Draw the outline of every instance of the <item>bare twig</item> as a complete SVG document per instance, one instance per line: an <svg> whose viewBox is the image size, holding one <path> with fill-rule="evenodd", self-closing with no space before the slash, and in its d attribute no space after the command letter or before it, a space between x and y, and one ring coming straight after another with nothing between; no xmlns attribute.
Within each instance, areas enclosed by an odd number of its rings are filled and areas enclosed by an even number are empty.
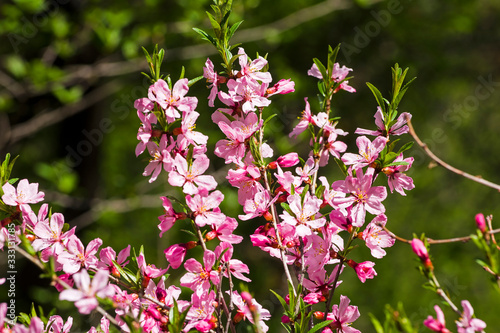
<svg viewBox="0 0 500 333"><path fill-rule="evenodd" d="M15 143L28 136L42 129L59 122L84 110L118 91L121 87L117 80L108 83L86 95L78 102L74 104L69 104L52 111L38 115L23 123L13 126L10 135L10 143Z"/></svg>
<svg viewBox="0 0 500 333"><path fill-rule="evenodd" d="M442 160L433 153L428 147L417 135L412 125L410 117L407 117L406 119L409 127L409 132L414 139L421 148L425 151L427 155L439 165L459 175L474 181L481 184L495 189L500 192L500 185L486 180L478 176L474 176L452 166Z"/></svg>

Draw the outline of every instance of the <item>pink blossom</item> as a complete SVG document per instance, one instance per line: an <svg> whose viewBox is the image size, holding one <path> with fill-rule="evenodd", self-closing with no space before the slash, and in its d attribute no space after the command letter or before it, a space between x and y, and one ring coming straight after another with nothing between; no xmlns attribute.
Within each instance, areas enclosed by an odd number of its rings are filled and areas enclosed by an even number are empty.
<svg viewBox="0 0 500 333"><path fill-rule="evenodd" d="M206 145L208 137L200 132L194 131L196 125L196 121L199 116L199 113L195 111L185 112L182 120L180 130L181 128L181 134L178 138L179 141L185 139L189 144L198 145Z"/></svg>
<svg viewBox="0 0 500 333"><path fill-rule="evenodd" d="M146 98L137 99L134 103L134 106L137 110L137 114L142 124L138 131L137 135L137 139L140 141L137 145L135 151L136 156L139 156L145 150L146 146L150 139L152 135L152 124L155 124L157 121L155 114L151 112L154 107L154 103Z"/></svg>
<svg viewBox="0 0 500 333"><path fill-rule="evenodd" d="M337 264L330 274L327 273L324 267L314 270L308 274L308 278L304 278L303 282L303 286L309 291L315 293L319 293L327 297L334 281L337 274L340 266ZM337 281L336 286L337 287L343 282L341 281Z"/></svg>
<svg viewBox="0 0 500 333"><path fill-rule="evenodd" d="M363 284L367 279L373 279L377 274L373 267L375 264L374 262L368 261L357 263L352 260L348 260L347 264L348 263L350 267L354 268L358 277Z"/></svg>
<svg viewBox="0 0 500 333"><path fill-rule="evenodd" d="M167 248L164 252L165 256L172 268L177 269L181 265L184 260L186 253L187 247L183 244L175 244Z"/></svg>
<svg viewBox="0 0 500 333"><path fill-rule="evenodd" d="M256 217L264 215L269 209L271 204L276 201L277 197L272 200L270 195L267 190L262 189L255 194L253 198L246 200L243 209L246 215L239 215L238 218L243 221L255 218Z"/></svg>
<svg viewBox="0 0 500 333"><path fill-rule="evenodd" d="M212 62L208 57L205 63L205 67L203 69L203 75L206 79L207 83L210 83L209 88L211 88L209 98L208 96L209 103L207 104L211 107L214 107L214 103L216 96L217 98L218 90L218 75L214 68L214 66Z"/></svg>
<svg viewBox="0 0 500 333"><path fill-rule="evenodd" d="M231 169L228 172L227 179L231 185L238 188L238 203L243 206L247 200L254 198L257 193L265 190L261 183L257 180L260 178L260 173L259 169L254 166L245 165L241 165L237 170Z"/></svg>
<svg viewBox="0 0 500 333"><path fill-rule="evenodd" d="M250 237L253 246L258 246L264 251L269 253L272 257L281 258L277 236L274 228L269 225L263 225L258 228ZM295 227L291 225L287 224L278 224L278 230L281 241L281 244L294 246L296 242L297 237L295 235ZM292 265L293 260L287 262Z"/></svg>
<svg viewBox="0 0 500 333"><path fill-rule="evenodd" d="M298 189L301 184L302 183L301 178L293 176L293 174L289 171L283 172L281 168L277 165L277 171L274 175L277 179L278 182L283 188L287 193L291 193L292 185L293 185L295 189Z"/></svg>
<svg viewBox="0 0 500 333"><path fill-rule="evenodd" d="M362 233L362 238L365 242L367 246L371 251L371 255L376 258L382 258L387 253L382 248L390 247L394 245L395 239L388 234L382 227L386 225L387 219L386 214L382 214L377 216L370 222Z"/></svg>
<svg viewBox="0 0 500 333"><path fill-rule="evenodd" d="M268 72L260 72L260 70L264 68L267 64L267 60L260 56L256 59L250 62L243 48L238 48L239 62L241 69L240 73L244 76L249 77L254 80L256 80L267 83L271 82L272 80L271 74Z"/></svg>
<svg viewBox="0 0 500 333"><path fill-rule="evenodd" d="M462 300L461 304L463 308L463 312L461 317L457 323L457 327L458 333L464 333L483 332L486 327L486 323L482 320L475 318L471 318L474 314L474 310L471 305L469 301L465 300Z"/></svg>
<svg viewBox="0 0 500 333"><path fill-rule="evenodd" d="M344 142L337 141L337 135L345 135L348 133L338 129L332 129L329 133L328 137L321 152L319 164L320 167L326 166L328 164L329 156L331 155L336 158L340 158L340 153L346 152L347 146ZM323 140L323 138L320 138L320 144Z"/></svg>
<svg viewBox="0 0 500 333"><path fill-rule="evenodd" d="M119 253L117 258L116 253L111 247L107 247L101 250L99 255L100 259L97 265L97 269L105 269L115 276L120 275L115 266L114 262L123 268L129 261L125 259L129 258L131 246L129 245L123 249Z"/></svg>
<svg viewBox="0 0 500 333"><path fill-rule="evenodd" d="M271 101L264 96L265 92L265 85L261 85L256 81L245 76L235 80L231 79L227 82L228 92L234 102L240 103L242 112L247 115L251 111L256 111L257 106L258 108L265 107L270 105ZM219 94L222 96L226 96L228 95L222 92Z"/></svg>
<svg viewBox="0 0 500 333"><path fill-rule="evenodd" d="M160 221L160 223L158 227L160 231L160 235L158 236L162 237L163 233L169 230L174 224L181 216L181 214L175 212L172 205L171 201L166 197L163 196L159 198L163 201L162 205L164 209L164 214L158 217Z"/></svg>
<svg viewBox="0 0 500 333"><path fill-rule="evenodd" d="M358 128L356 129L355 133L359 135L365 135L382 136L386 137L390 135L400 135L408 133L409 129L407 125L405 125L407 122L407 118L411 118L411 114L405 112L400 114L398 118L390 128L387 133L385 126L386 119L379 105L376 112L374 116L377 129L376 131Z"/></svg>
<svg viewBox="0 0 500 333"><path fill-rule="evenodd" d="M240 296L237 291L233 291L231 298L232 302L236 305L237 309L237 314L236 316L242 319L247 319L253 324L255 324L254 317L252 312L257 312L259 320L258 324L262 332L267 332L269 328L264 322L270 319L271 315L269 311L265 309L250 295L246 292L242 292Z"/></svg>
<svg viewBox="0 0 500 333"><path fill-rule="evenodd" d="M62 282L67 285L71 287L74 285L74 284L73 276L70 274L65 273L67 274L62 274L58 276L58 280L55 282L54 286L56 289L56 290L60 292L67 288L66 287L66 286L59 282Z"/></svg>
<svg viewBox="0 0 500 333"><path fill-rule="evenodd" d="M195 328L199 331L204 333L208 333L211 329L215 328L215 321L213 321L213 314L215 310L214 303L215 297L215 293L212 289L209 294L207 290L207 292L196 292L192 294L191 298L191 302L192 306L190 307L186 317L188 324L184 328L184 332L188 332Z"/></svg>
<svg viewBox="0 0 500 333"><path fill-rule="evenodd" d="M266 96L268 97L272 96L276 94L287 94L295 91L295 83L289 79L283 79L279 81L272 87L266 89Z"/></svg>
<svg viewBox="0 0 500 333"><path fill-rule="evenodd" d="M146 264L146 262L145 257L143 253L140 253L137 257L137 264L140 270L143 277L143 282L146 286L150 279L153 279L161 276L165 274L168 270L169 269L161 269L157 268L154 264Z"/></svg>
<svg viewBox="0 0 500 333"><path fill-rule="evenodd" d="M183 193L193 195L199 192L197 186L202 187L207 191L211 191L217 187L217 183L212 175L202 175L208 169L210 162L206 155L199 155L189 167L185 158L178 154L175 158L175 164L176 171L170 171L168 181L170 185L183 187Z"/></svg>
<svg viewBox="0 0 500 333"><path fill-rule="evenodd" d="M351 207L350 217L352 221L352 225L356 227L361 227L365 221L366 211L375 215L383 214L385 211L382 201L387 197L387 192L385 187L379 186L372 187L373 169L369 169L365 176L363 174L362 169L356 169L356 177L348 176L340 186L336 186L337 189L347 194L352 194L344 198L334 198L332 201L333 204L338 204L339 207L344 208Z"/></svg>
<svg viewBox="0 0 500 333"><path fill-rule="evenodd" d="M161 138L159 145L152 141L147 142L147 146L148 150L152 158L149 163L146 167L143 173L143 176L147 176L152 175L149 181L151 183L156 180L162 169L163 168L166 172L170 172L173 167L173 160L169 152L171 149L171 147L167 147L167 137L164 133Z"/></svg>
<svg viewBox="0 0 500 333"><path fill-rule="evenodd" d="M18 182L17 189L14 186L7 182L2 187L3 193L2 197L2 201L7 205L14 206L21 206L21 210L23 206L28 206L28 204L34 204L39 202L44 199L44 192L38 192L38 183L29 183L27 179L23 179ZM25 209L27 210L30 208L26 207Z"/></svg>
<svg viewBox="0 0 500 333"><path fill-rule="evenodd" d="M214 234L213 238L218 238L222 242L227 242L233 244L240 243L243 239L243 237L238 235L234 235L233 232L237 227L238 223L235 219L230 217L226 217L223 221L212 224L212 231L207 234L207 238L210 233Z"/></svg>
<svg viewBox="0 0 500 333"><path fill-rule="evenodd" d="M359 155L357 154L347 153L342 156L342 161L347 165L352 165L354 169L357 169L369 165L375 161L378 157L380 152L384 149L388 140L387 138L379 136L372 143L366 136L361 136L356 139L356 143L359 149Z"/></svg>
<svg viewBox="0 0 500 333"><path fill-rule="evenodd" d="M327 220L323 218L317 218L316 215L319 211L322 201L315 196L311 196L309 192L307 192L303 201L299 194L290 195L287 199L292 215L287 211L284 211L282 215L280 215L284 223L292 225L296 227L296 235L304 237L311 234L311 229L316 229L322 227Z"/></svg>
<svg viewBox="0 0 500 333"><path fill-rule="evenodd" d="M99 305L96 297L105 298L110 298L114 296L115 292L114 288L108 284L108 279L109 277L108 272L101 270L97 271L91 282L89 275L86 270L82 269L81 271L73 275L75 283L78 289L67 289L61 292L59 299L75 302L75 305L81 314L88 314Z"/></svg>
<svg viewBox="0 0 500 333"><path fill-rule="evenodd" d="M222 267L222 272L225 277L229 277L229 273L233 276L243 281L247 282L251 282L251 280L242 274L248 274L249 270L248 266L241 261L237 259L232 259L233 249L232 244L225 242L221 242L214 251L216 258L220 258Z"/></svg>
<svg viewBox="0 0 500 333"><path fill-rule="evenodd" d="M283 168L287 167L291 167L296 165L300 162L298 154L296 152L292 152L285 155L279 157L276 161L279 166Z"/></svg>
<svg viewBox="0 0 500 333"><path fill-rule="evenodd" d="M64 233L62 231L64 224L64 216L59 213L53 213L49 223L37 223L33 230L34 233L37 238L32 242L33 249L38 252L42 250L42 259L48 261L49 257L59 255L64 249L64 245L75 232L75 227Z"/></svg>
<svg viewBox="0 0 500 333"><path fill-rule="evenodd" d="M165 114L169 123L170 123L181 117L178 111L185 112L195 111L194 110L197 104L197 97L185 97L189 89L188 86L188 79L184 78L176 82L172 90L171 90L166 82L161 79L154 83L149 89L148 94L148 98L152 101L157 103L165 110Z"/></svg>
<svg viewBox="0 0 500 333"><path fill-rule="evenodd" d="M438 305L435 305L434 307L437 316L435 320L432 316L428 316L428 318L424 321L424 325L430 329L436 332L445 333L451 333L446 327L444 314Z"/></svg>
<svg viewBox="0 0 500 333"><path fill-rule="evenodd" d="M339 86L335 91L336 92L341 89L350 92L357 92L354 88L348 85L348 81L344 81L348 74L352 69L345 66L340 67L339 63L335 63L332 70L331 77L334 82L343 82ZM308 75L315 77L319 79L323 79L322 75L318 68L316 64L313 64L311 68L308 72Z"/></svg>
<svg viewBox="0 0 500 333"><path fill-rule="evenodd" d="M46 328L46 332L49 333L68 333L70 330L72 326L73 322L73 318L69 315L65 324L63 320L59 315L54 315L50 317L49 317Z"/></svg>
<svg viewBox="0 0 500 333"><path fill-rule="evenodd" d="M201 264L193 258L188 259L184 264L184 268L188 271L185 275L181 277L180 282L181 286L187 287L192 289L193 291L202 290L206 293L210 288L210 282L216 285L219 283L219 276L218 271L213 269L216 259L215 253L209 250L205 250L203 258L203 265Z"/></svg>
<svg viewBox="0 0 500 333"><path fill-rule="evenodd" d="M382 172L387 175L388 179L388 183L391 193L395 190L402 195L406 196L405 190L410 190L414 188L413 179L403 173L408 170L411 166L414 160L412 156L403 160L403 156L401 153L393 162L406 162L406 165L398 165L386 167L382 168Z"/></svg>
<svg viewBox="0 0 500 333"><path fill-rule="evenodd" d="M48 203L47 205L46 203L41 206L39 210L38 215L34 215L36 214L30 208L29 211L23 211L23 226L27 225L32 228L38 224L39 222L44 223L48 223L48 217L47 219L48 211ZM26 207L30 207L28 206L26 205Z"/></svg>
<svg viewBox="0 0 500 333"><path fill-rule="evenodd" d="M360 331L350 326L360 315L359 311L357 306L349 305L350 301L348 297L341 295L340 298L340 302L338 306L335 304L332 308L332 312L327 314L327 320L334 320L323 332L327 332L329 333L333 332L332 329L339 333L360 333Z"/></svg>
<svg viewBox="0 0 500 333"><path fill-rule="evenodd" d="M225 218L225 215L219 212L215 212L214 208L218 207L223 200L225 196L221 192L217 190L208 195L204 193L191 196L186 196L186 203L191 210L193 211L194 215L194 220L196 224L200 227L207 225L211 225L217 222L217 221Z"/></svg>
<svg viewBox="0 0 500 333"><path fill-rule="evenodd" d="M297 136L305 130L306 130L310 123L314 125L315 123L313 116L310 109L310 105L307 98L305 98L305 104L306 102L305 108L302 112L299 123L297 124L289 135L289 137L295 137Z"/></svg>
<svg viewBox="0 0 500 333"><path fill-rule="evenodd" d="M88 269L92 268L96 269L98 260L95 255L102 244L102 239L97 238L89 242L86 248L84 248L83 243L74 235L72 235L66 245L67 251L63 252L58 255L57 260L63 267L64 271L69 274L74 274L82 268Z"/></svg>

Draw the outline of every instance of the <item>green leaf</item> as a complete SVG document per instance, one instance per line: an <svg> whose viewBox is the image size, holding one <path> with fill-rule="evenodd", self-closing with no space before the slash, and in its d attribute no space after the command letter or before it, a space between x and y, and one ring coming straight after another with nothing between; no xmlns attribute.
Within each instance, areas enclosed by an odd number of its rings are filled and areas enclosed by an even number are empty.
<svg viewBox="0 0 500 333"><path fill-rule="evenodd" d="M196 83L197 82L203 79L205 77L201 76L199 76L197 77L192 79L188 81L188 87L190 87Z"/></svg>
<svg viewBox="0 0 500 333"><path fill-rule="evenodd" d="M278 294L272 290L270 290L277 298L282 305L284 310L287 311L288 307L288 305L284 299Z"/></svg>
<svg viewBox="0 0 500 333"><path fill-rule="evenodd" d="M227 38L228 42L233 36L236 31L243 22L243 20L232 25L228 32Z"/></svg>
<svg viewBox="0 0 500 333"><path fill-rule="evenodd" d="M369 313L370 320L376 331L376 333L385 333L384 330L384 329L377 318L371 313Z"/></svg>
<svg viewBox="0 0 500 333"><path fill-rule="evenodd" d="M313 333L327 326L335 320L328 320L319 323L312 327L307 333Z"/></svg>
<svg viewBox="0 0 500 333"><path fill-rule="evenodd" d="M204 31L200 29L196 28L193 28L193 30L202 36L202 39L207 41L211 43L216 46L217 46L217 44L216 39L215 39L210 35Z"/></svg>
<svg viewBox="0 0 500 333"><path fill-rule="evenodd" d="M367 85L372 92L378 104L381 108L384 113L385 111L385 104L384 99L382 95L378 89L373 85L371 83L367 82Z"/></svg>
<svg viewBox="0 0 500 333"><path fill-rule="evenodd" d="M328 59L328 65L327 63L328 69L328 73L331 75L333 72L334 63L335 63L337 55L339 51L340 47L341 44L339 44L335 47L336 48L332 50L331 46L329 46Z"/></svg>
<svg viewBox="0 0 500 333"><path fill-rule="evenodd" d="M405 144L399 149L397 153L398 155L402 153L407 150L408 150L413 146L414 142L412 141L413 142L409 142Z"/></svg>
<svg viewBox="0 0 500 333"><path fill-rule="evenodd" d="M321 62L319 59L315 58L313 60L314 64L315 63L319 70L323 78L323 80L325 83L326 85L329 81L329 78L327 73L327 69L325 67Z"/></svg>

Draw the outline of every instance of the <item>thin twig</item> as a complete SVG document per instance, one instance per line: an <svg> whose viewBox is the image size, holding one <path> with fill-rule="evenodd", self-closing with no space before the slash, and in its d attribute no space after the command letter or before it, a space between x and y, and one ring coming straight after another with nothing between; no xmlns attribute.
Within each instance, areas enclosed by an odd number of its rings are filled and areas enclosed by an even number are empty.
<svg viewBox="0 0 500 333"><path fill-rule="evenodd" d="M429 244L440 244L458 242L467 242L471 240L473 236L466 236L464 237L458 237L446 239L435 239L429 238L427 237L426 239ZM387 227L380 224L376 224L380 227L385 231L393 238L401 242L407 243L411 243L411 241L396 235L388 229L387 228ZM485 233L492 235L495 234L500 233L500 228L498 229L490 230Z"/></svg>
<svg viewBox="0 0 500 333"><path fill-rule="evenodd" d="M481 184L495 189L500 192L500 185L486 180L478 176L474 176L452 166L442 160L433 153L428 147L417 135L412 125L411 120L408 115L406 118L409 129L410 134L421 148L425 151L427 155L439 165L459 175L474 181Z"/></svg>

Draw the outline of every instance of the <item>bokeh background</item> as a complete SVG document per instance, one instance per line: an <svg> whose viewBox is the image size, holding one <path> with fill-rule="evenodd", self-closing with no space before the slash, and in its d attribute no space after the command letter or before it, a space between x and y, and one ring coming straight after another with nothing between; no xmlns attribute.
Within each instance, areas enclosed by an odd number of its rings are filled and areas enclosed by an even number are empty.
<svg viewBox="0 0 500 333"><path fill-rule="evenodd" d="M200 39L191 27L210 29L205 11L209 10L210 0L77 1L65 0L3 0L0 7L0 155L20 155L12 175L39 183L54 211L62 212L71 226L77 225L78 236L87 242L98 237L118 251L129 244L137 248L144 243L147 260L162 268L168 266L162 252L166 247L187 237L178 227L159 239L156 218L162 214L160 195L178 193L161 178L151 185L141 174L147 163L147 157L135 158L136 133L139 123L132 102L146 95L148 83L140 73L147 70L141 47L151 50L156 43L167 52L162 70L176 79L184 65L188 79L202 75L202 66L209 55L216 65L219 61L212 47ZM232 22L244 20L233 41L240 42L250 56L267 54L273 79L290 78L296 83L296 93L275 99L267 112L279 114L270 126L269 141L277 154L296 149L305 157L308 148L299 141L289 141L287 136L304 106L304 96L314 102L317 91L315 79L306 75L314 57L326 61L327 45L343 44L337 61L353 69L351 83L358 91L354 94L338 94L333 101L334 112L342 118L338 126L351 134L345 139L353 152L356 127L372 128L376 102L364 82L372 82L387 97L391 86L390 68L396 63L409 68L408 77L417 77L400 105L400 111L411 112L416 131L435 153L456 167L499 183L500 67L500 4L497 0L436 2L429 0L352 1L348 0L234 0ZM429 164L429 160L416 145L408 154L416 158L410 174L416 187L405 198L395 193L385 201L389 229L406 239L424 232L431 238L450 238L474 233L474 215L479 212L495 215L499 213L497 192ZM424 332L422 322L439 302L437 296L421 287L424 280L416 268L417 263L408 244L397 243L382 260L375 260L378 277L363 284L347 269L338 292L349 296L362 315L353 326L364 332L372 332L368 312L381 318L386 304L403 303L407 314ZM437 276L457 304L463 299L470 300L478 317L487 321L490 333L499 329L499 293L492 288L488 276L475 262L481 255L472 243L454 244L431 247ZM268 290L285 291L280 264L250 246L240 246L237 255L250 265L255 297L273 313L272 332L279 332L280 305ZM38 277L37 268L20 258L16 301L18 311L28 312L32 301L48 311L55 306L64 314L74 314L73 304L58 301L56 292ZM208 92L201 81L189 91L199 99L198 110L202 115L197 128L210 136L210 148L223 136L212 124L209 117L212 112L204 102ZM228 188L222 209L234 217L242 212L235 199L235 192ZM76 318L75 330L87 331L98 316ZM215 159L211 170L225 187L223 161ZM239 234L251 233L261 222L241 223ZM369 252L360 247L356 259L370 260ZM340 175L333 165L330 176L334 179ZM6 270L2 254L2 272ZM179 277L173 272L172 282ZM1 299L7 294L2 288Z"/></svg>

